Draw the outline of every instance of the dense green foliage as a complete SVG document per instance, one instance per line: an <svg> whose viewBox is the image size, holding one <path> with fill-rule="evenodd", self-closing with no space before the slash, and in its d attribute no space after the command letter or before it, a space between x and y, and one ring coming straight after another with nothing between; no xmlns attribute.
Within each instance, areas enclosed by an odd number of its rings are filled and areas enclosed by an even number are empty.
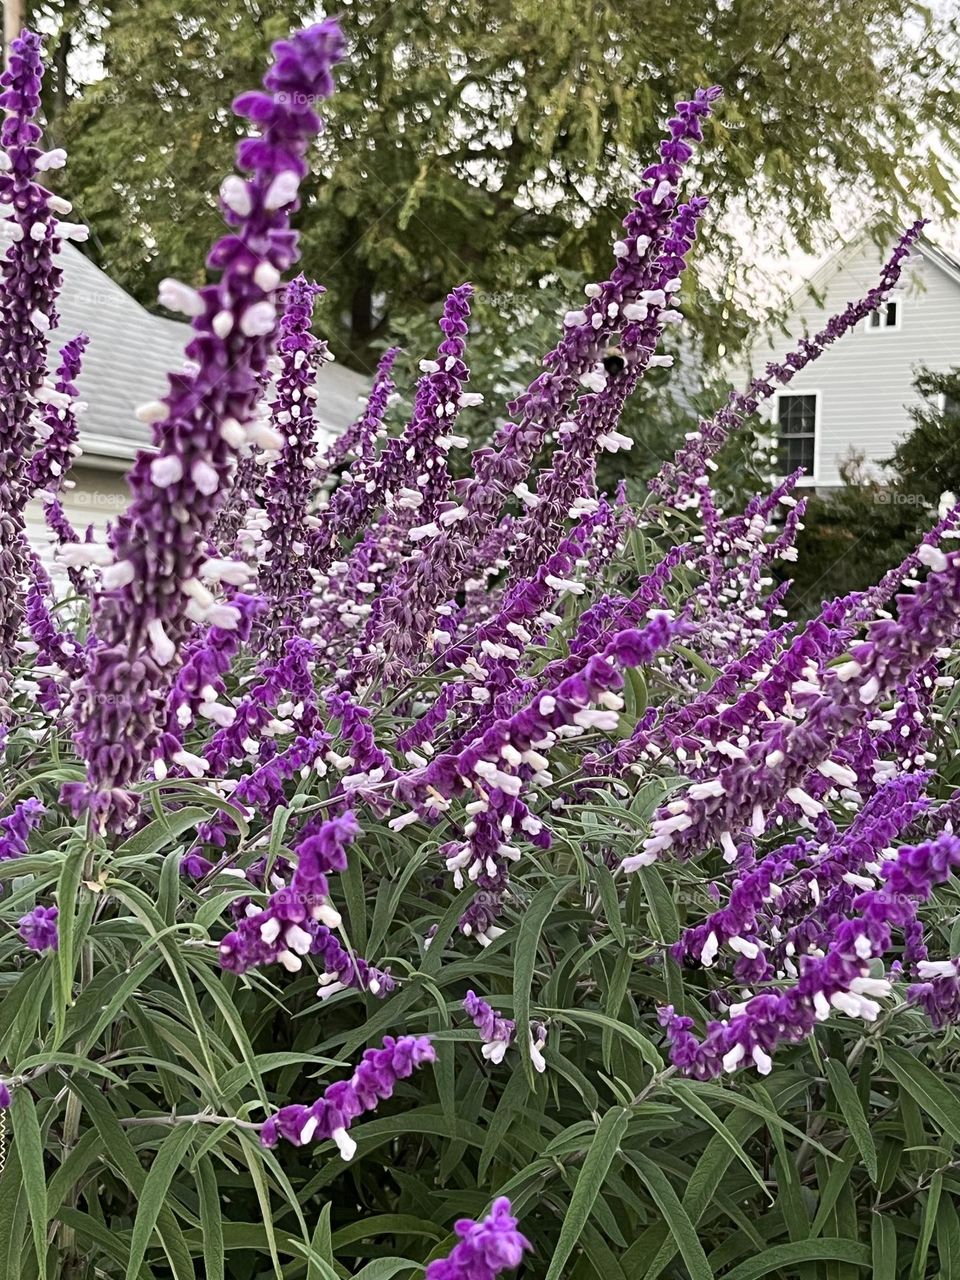
<svg viewBox="0 0 960 1280"><path fill-rule="evenodd" d="M164 1277L409 1280L451 1245L449 1226L461 1214L479 1215L495 1194L509 1194L536 1251L520 1274L528 1280L708 1279L953 1276L959 1255L960 1068L955 1033L934 1032L920 1013L896 1002L874 1026L831 1019L808 1044L779 1050L772 1076L743 1073L709 1085L681 1079L665 1063L655 1008L667 1001L705 1019L723 975L681 969L662 952L682 927L714 909L709 887L723 867L717 852L695 863L664 862L630 877L608 869L632 851L673 780L654 771L621 792L581 784L580 803L553 812L554 847L515 866L502 936L484 951L454 931L474 888L455 895L438 869L447 825L394 832L367 818L345 874L332 883L351 945L393 967L402 987L384 1003L348 990L319 1003L311 965L297 976L255 971L240 979L218 970L216 944L228 904L250 888L224 872L199 891L179 876L179 858L216 802L199 783L154 784L152 821L120 844L65 827L0 869L6 915L13 917L53 886L60 909L61 951L25 960L13 931L0 940L0 1053L16 1079L6 1171L0 1179L0 1272L3 1276ZM360 1151L346 1166L328 1144L266 1151L233 1119L259 1121L268 1107L314 1098L387 1031L432 1033L439 1058L353 1131ZM533 1072L522 1037L499 1067L483 1061L459 1001L474 986L522 1026L532 1017L549 1025L546 1074ZM53 799L60 783L77 775L57 734L33 743L27 730L6 751L2 786L9 801L28 793ZM233 861L286 852L288 823L321 805L334 784L311 773L266 829L245 829ZM951 955L960 951L960 896L954 883L924 911L929 934ZM667 676L631 676L623 733L645 702L670 693ZM937 749L945 787L956 782L957 736L948 693ZM654 548L636 533L610 577L625 585ZM577 618L573 601L542 658L562 655ZM559 746L551 795L559 801L571 784ZM385 737L398 728L385 712L377 720ZM423 936L439 921L429 950Z"/></svg>

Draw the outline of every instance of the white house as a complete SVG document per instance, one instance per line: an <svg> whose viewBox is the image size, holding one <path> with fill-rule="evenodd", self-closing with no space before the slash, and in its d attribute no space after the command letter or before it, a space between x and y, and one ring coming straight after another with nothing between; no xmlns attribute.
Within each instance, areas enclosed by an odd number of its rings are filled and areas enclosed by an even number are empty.
<svg viewBox="0 0 960 1280"><path fill-rule="evenodd" d="M100 531L128 502L125 473L138 450L150 445L149 429L134 417L137 406L161 397L167 389L166 373L181 367L191 332L189 325L153 315L68 241L62 248L63 287L59 301L60 325L50 335L50 365L56 368L58 347L82 331L90 337L77 387L86 406L79 419L79 442L83 452L69 472L75 487L63 491L63 504L70 520L81 533L90 522ZM326 366L318 382L317 418L332 434L341 432L359 413L358 398L369 389L365 377L334 364ZM26 509L28 537L46 560L50 543L40 504L34 501Z"/></svg>
<svg viewBox="0 0 960 1280"><path fill-rule="evenodd" d="M826 488L842 483L840 465L854 454L862 455L869 473L880 474L879 463L890 457L894 443L911 429L909 409L920 401L912 382L922 366L940 372L960 365L960 264L927 240L921 240L887 304L837 341L779 392L765 412L778 429L780 469L784 475L802 465L808 473L800 483ZM781 329L762 336L750 352L751 373L760 374L768 361L786 356L801 336L818 331L830 317L875 286L886 253L865 233L832 255L791 301Z"/></svg>

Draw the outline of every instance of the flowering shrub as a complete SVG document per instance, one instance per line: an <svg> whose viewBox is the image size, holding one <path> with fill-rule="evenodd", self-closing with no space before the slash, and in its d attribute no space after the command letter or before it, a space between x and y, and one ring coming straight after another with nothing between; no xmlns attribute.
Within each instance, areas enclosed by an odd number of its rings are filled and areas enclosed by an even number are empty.
<svg viewBox="0 0 960 1280"><path fill-rule="evenodd" d="M802 627L785 622L779 566L790 561L804 510L793 475L737 512L721 511L710 482L716 452L758 404L884 300L922 228L907 230L874 289L692 431L639 510L596 489L597 457L630 445L616 427L627 395L658 364L664 328L681 322L682 273L707 201L683 191L685 168L718 95L709 89L680 104L614 245L611 274L564 316L557 347L459 480L448 462L479 394L469 389L470 286L451 291L406 424L391 424L393 350L385 354L355 425L326 449L320 437L326 348L309 331L320 288L293 272L298 246L289 221L344 40L328 21L278 43L263 87L233 104L251 128L219 193L228 231L208 256L217 281L199 290L165 280L160 300L192 317L194 336L164 398L140 410L154 437L130 471L131 506L100 539L71 530L60 501L76 442L81 334L53 358L59 239L80 233L39 178L64 158L39 148L40 40L22 35L2 79L4 236L0 379L2 719L0 1110L4 1131L0 1244L6 1275L361 1278L622 1277L850 1274L952 1273L958 1240L953 1025L960 1013L952 778L955 644L960 623L960 553L944 550L960 519L955 508L873 590L832 601ZM24 542L24 504L41 493L64 579L57 587Z"/></svg>

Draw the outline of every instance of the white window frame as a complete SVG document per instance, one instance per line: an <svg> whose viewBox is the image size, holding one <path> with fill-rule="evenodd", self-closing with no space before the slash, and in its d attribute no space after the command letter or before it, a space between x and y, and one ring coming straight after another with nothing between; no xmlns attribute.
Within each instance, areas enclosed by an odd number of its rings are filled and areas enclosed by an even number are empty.
<svg viewBox="0 0 960 1280"><path fill-rule="evenodd" d="M775 391L773 406L773 425L776 431L778 451L780 438L779 424L781 399L793 396L814 397L815 402L814 419L814 461L812 471L801 476L798 481L798 486L814 486L818 481L821 457L822 411L822 395L819 389L786 388Z"/></svg>
<svg viewBox="0 0 960 1280"><path fill-rule="evenodd" d="M903 306L903 294L897 293L890 297L878 308L871 312L864 318L863 325L865 332L872 335L898 332L902 329ZM896 323L892 325L882 324L875 326L871 325L872 317L877 314L885 314L884 308L891 303L896 306Z"/></svg>

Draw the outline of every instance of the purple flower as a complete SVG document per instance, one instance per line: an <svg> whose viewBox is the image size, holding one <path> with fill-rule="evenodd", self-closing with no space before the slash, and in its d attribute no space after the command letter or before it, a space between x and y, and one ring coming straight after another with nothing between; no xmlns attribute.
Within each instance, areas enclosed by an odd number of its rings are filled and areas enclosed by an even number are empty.
<svg viewBox="0 0 960 1280"><path fill-rule="evenodd" d="M12 814L0 820L0 861L17 858L26 852L29 835L39 824L45 812L45 808L39 799L31 797L17 803Z"/></svg>
<svg viewBox="0 0 960 1280"><path fill-rule="evenodd" d="M754 379L744 392L731 392L727 405L711 419L701 421L671 462L664 465L648 488L673 506L686 506L696 491L698 479L703 476L707 462L719 451L731 432L765 400L774 394L777 385L784 385L833 343L880 306L899 279L904 261L910 254L925 225L925 219L914 223L901 237L881 273L879 283L860 300L850 303L841 314L831 317L826 326L812 338L802 340L796 350L788 355L782 364L769 364L762 377Z"/></svg>
<svg viewBox="0 0 960 1280"><path fill-rule="evenodd" d="M505 1018L474 992L470 990L463 1002L463 1008L479 1031L484 1042L482 1052L484 1058L497 1065L502 1061L514 1035L515 1023L511 1020Z"/></svg>
<svg viewBox="0 0 960 1280"><path fill-rule="evenodd" d="M420 587L423 611L431 618L436 605L454 594L460 586L470 549L485 540L512 494L523 497L528 469L549 433L560 428L581 385L597 387L606 381L602 358L613 333L644 315L651 304L661 306L666 302L649 289L648 267L659 258L667 231L673 221L676 190L695 141L702 139L701 120L708 115L720 89L699 90L691 101L677 103L677 115L669 121L670 137L660 144L660 160L643 173L644 187L636 194L636 206L624 222L624 236L614 244L615 265L609 280L587 287L587 304L566 314L562 339L543 361L546 370L507 408L516 420L500 427L491 445L476 450L471 458L470 478L457 488L463 516L426 545Z"/></svg>
<svg viewBox="0 0 960 1280"><path fill-rule="evenodd" d="M849 1017L873 1021L882 1009L877 1000L890 993L890 981L871 975L871 961L881 958L890 947L893 927L908 931L915 922L918 904L928 898L934 885L945 881L960 865L960 838L943 834L936 840L899 849L894 858L883 863L881 887L859 894L852 906L861 914L841 920L833 930L823 956L801 956L798 982L784 990L757 994L732 1010L728 1020L711 1022L702 1042L694 1036L692 1019L678 1015L671 1007L661 1010L660 1019L667 1032L673 1064L698 1079L707 1079L751 1062L762 1075L772 1070L772 1054L780 1042L797 1042L807 1037L818 1023L837 1011Z"/></svg>
<svg viewBox="0 0 960 1280"><path fill-rule="evenodd" d="M42 84L41 37L26 30L11 43L7 68L0 77L0 106L7 112L0 133L0 201L13 212L0 221L0 238L9 245L0 263L0 507L5 515L0 525L0 666L8 666L23 615L23 596L20 586L27 569L23 510L32 489L25 472L35 436L34 410L42 395L46 367L47 333L59 323L55 305L62 275L55 263L60 231L51 211L52 194L36 181L36 174L61 166L64 158L61 151L41 151L42 130L36 122Z"/></svg>
<svg viewBox="0 0 960 1280"><path fill-rule="evenodd" d="M356 1144L347 1133L353 1121L365 1113L376 1109L380 1102L391 1097L399 1081L409 1077L417 1067L435 1060L436 1054L428 1037L408 1035L396 1039L390 1035L384 1038L382 1048L366 1050L352 1077L328 1086L323 1095L310 1106L295 1105L282 1108L262 1125L261 1142L264 1147L274 1147L281 1138L297 1146L332 1138L344 1160L351 1160L356 1151Z"/></svg>
<svg viewBox="0 0 960 1280"><path fill-rule="evenodd" d="M323 998L350 986L384 998L397 986L389 971L376 969L347 951L331 933L341 923L339 914L329 902L328 874L347 869L346 848L359 833L360 829L351 811L320 823L313 833L301 839L296 851L298 861L289 884L271 894L263 910L249 909L234 931L226 935L219 946L221 967L240 974L254 967L277 962L290 973L301 970L304 956L317 956L322 966L320 993ZM188 873L197 866L186 866Z"/></svg>
<svg viewBox="0 0 960 1280"><path fill-rule="evenodd" d="M455 1222L455 1232L461 1239L447 1258L434 1260L427 1268L424 1280L493 1280L504 1270L514 1269L520 1265L525 1251L531 1250L531 1245L517 1229L517 1219L512 1216L510 1200L501 1196L494 1203L490 1214L480 1222L464 1219Z"/></svg>
<svg viewBox="0 0 960 1280"><path fill-rule="evenodd" d="M9 1088L6 1083L0 1081L0 1109L7 1109L11 1104L11 1094Z"/></svg>
<svg viewBox="0 0 960 1280"><path fill-rule="evenodd" d="M259 584L270 605L262 633L274 652L287 634L297 631L307 601L310 578L306 556L308 509L315 478L318 448L313 407L314 385L319 367L330 357L326 344L311 333L315 297L325 292L321 286L310 282L301 274L285 288L278 349L280 367L270 419L284 441L264 479L266 526Z"/></svg>
<svg viewBox="0 0 960 1280"><path fill-rule="evenodd" d="M58 908L37 906L28 914L19 919L18 933L30 949L37 951L58 950Z"/></svg>
<svg viewBox="0 0 960 1280"><path fill-rule="evenodd" d="M43 422L47 434L42 444L30 459L28 477L32 493L43 488L52 497L56 497L62 487L66 474L79 452L76 402L78 397L76 382L81 370L83 354L89 342L86 334L80 334L63 346L60 351L61 361L53 388L44 390Z"/></svg>
<svg viewBox="0 0 960 1280"><path fill-rule="evenodd" d="M93 640L87 674L74 703L77 747L89 766L86 783L68 784L64 795L74 812L90 811L100 829L125 826L137 805L128 790L153 758L161 730L163 709L185 636L197 620L225 628L240 621L238 611L217 601L202 579L215 517L230 486L237 451L246 441L277 327L275 296L282 275L297 258L296 236L289 228L290 215L298 206L298 186L307 171L306 151L322 125L312 105L332 92L331 68L342 56L343 38L336 23L328 20L274 45L274 64L264 79L265 91L240 95L233 111L256 131L237 146L238 166L251 177L229 176L220 188L224 217L233 230L213 247L207 263L221 274L219 282L195 291L174 281L165 282L160 298L192 315L195 336L186 349L192 368L172 376L165 401L145 407L141 416L153 422L156 452L140 453L129 476L133 503L117 522L112 535L113 563L105 568L102 588L93 605Z"/></svg>

